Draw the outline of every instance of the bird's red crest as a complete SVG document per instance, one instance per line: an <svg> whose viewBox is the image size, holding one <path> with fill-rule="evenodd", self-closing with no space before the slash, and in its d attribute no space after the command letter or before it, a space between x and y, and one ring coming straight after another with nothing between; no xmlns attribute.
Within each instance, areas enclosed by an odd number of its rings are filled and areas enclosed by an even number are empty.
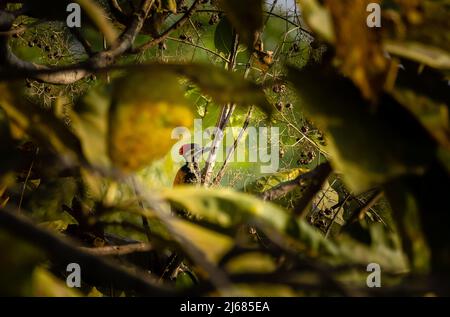
<svg viewBox="0 0 450 317"><path fill-rule="evenodd" d="M180 147L179 152L180 155L185 155L183 154L187 153L193 149L193 148L192 144L185 144Z"/></svg>

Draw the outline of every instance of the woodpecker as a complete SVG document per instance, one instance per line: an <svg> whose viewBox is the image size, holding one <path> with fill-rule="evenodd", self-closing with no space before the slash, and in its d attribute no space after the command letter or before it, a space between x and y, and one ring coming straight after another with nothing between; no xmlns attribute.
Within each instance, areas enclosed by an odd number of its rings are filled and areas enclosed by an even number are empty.
<svg viewBox="0 0 450 317"><path fill-rule="evenodd" d="M178 171L173 182L173 186L188 185L192 185L199 184L201 180L201 174L200 169L198 163L199 159L206 149L201 147L198 144L193 143L189 144L185 144L179 148L179 155L183 156L186 162ZM183 216L190 214L185 210L179 208L175 206L172 206L172 213Z"/></svg>
<svg viewBox="0 0 450 317"><path fill-rule="evenodd" d="M207 148L203 148L197 144L193 143L189 144L185 144L179 148L179 154L183 156L186 162L178 171L173 182L173 186L176 186L188 184L195 184L200 183L201 175L198 163L199 159L204 152L208 150Z"/></svg>
<svg viewBox="0 0 450 317"><path fill-rule="evenodd" d="M201 177L201 173L199 167L198 162L205 149L194 143L182 145L179 150L179 154L184 157L186 163L178 170L173 183L174 188L176 186L200 183ZM173 252L168 261L168 264L162 274L162 278L170 278L177 273L179 267L182 265L183 259L177 252ZM172 206L171 209L173 214L184 217L188 217L189 215L188 211L180 208L176 206Z"/></svg>

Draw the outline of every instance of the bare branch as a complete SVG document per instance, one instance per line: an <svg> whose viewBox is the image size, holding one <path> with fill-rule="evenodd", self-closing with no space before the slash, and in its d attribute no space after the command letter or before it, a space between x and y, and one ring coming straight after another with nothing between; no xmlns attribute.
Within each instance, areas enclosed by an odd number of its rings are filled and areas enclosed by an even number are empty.
<svg viewBox="0 0 450 317"><path fill-rule="evenodd" d="M251 106L248 112L242 128L239 133L237 137L234 141L233 145L229 150L227 154L226 158L221 168L218 173L213 182L213 186L215 186L219 184L223 177L231 157L236 149L244 134L247 129L254 110L254 106Z"/></svg>

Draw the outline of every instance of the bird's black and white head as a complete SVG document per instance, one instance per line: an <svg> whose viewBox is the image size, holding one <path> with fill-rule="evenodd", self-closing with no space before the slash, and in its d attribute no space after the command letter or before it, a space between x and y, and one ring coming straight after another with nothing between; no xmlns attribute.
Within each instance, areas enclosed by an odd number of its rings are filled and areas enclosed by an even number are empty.
<svg viewBox="0 0 450 317"><path fill-rule="evenodd" d="M185 144L181 146L179 150L179 154L183 156L187 163L191 163L198 162L201 157L201 156L205 150L202 147L195 143L191 143L189 144Z"/></svg>

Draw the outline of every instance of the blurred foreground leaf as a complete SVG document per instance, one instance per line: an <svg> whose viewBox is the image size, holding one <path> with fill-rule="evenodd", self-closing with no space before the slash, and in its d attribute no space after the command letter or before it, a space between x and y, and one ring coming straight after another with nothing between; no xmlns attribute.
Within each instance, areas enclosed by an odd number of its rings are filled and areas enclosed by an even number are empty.
<svg viewBox="0 0 450 317"><path fill-rule="evenodd" d="M111 106L109 120L109 151L110 157L114 164L125 171L135 171L149 164L155 159L161 158L168 152L176 140L172 139L172 132L175 127L190 127L193 123L193 115L185 100L177 78L172 72L152 72L139 72L120 78L114 82L113 102Z"/></svg>
<svg viewBox="0 0 450 317"><path fill-rule="evenodd" d="M295 85L308 115L322 128L328 132L328 140L332 163L337 171L343 173L343 177L352 190L359 193L385 183L391 179L408 174L422 174L433 160L436 149L435 144L420 124L400 105L387 95L381 102L376 110L371 112L369 106L351 82L339 75L333 70L318 66L311 66L299 71L291 67L290 78Z"/></svg>
<svg viewBox="0 0 450 317"><path fill-rule="evenodd" d="M296 240L301 244L301 248L315 254L320 251L327 253L333 254L336 250L332 242L326 241L320 233L301 219L296 219L286 211L269 202L265 202L250 195L240 193L227 189L208 189L186 186L162 191L162 196L170 202L187 210L194 216L199 218L204 221L215 224L227 229L236 229L240 226L246 224L251 224L255 222L262 222L275 230L287 238Z"/></svg>
<svg viewBox="0 0 450 317"><path fill-rule="evenodd" d="M221 0L219 4L221 8L225 11L227 17L236 29L240 37L242 42L248 45L252 50L255 38L255 34L263 25L263 17L262 13L263 7L263 0L248 0L244 2L237 0Z"/></svg>

